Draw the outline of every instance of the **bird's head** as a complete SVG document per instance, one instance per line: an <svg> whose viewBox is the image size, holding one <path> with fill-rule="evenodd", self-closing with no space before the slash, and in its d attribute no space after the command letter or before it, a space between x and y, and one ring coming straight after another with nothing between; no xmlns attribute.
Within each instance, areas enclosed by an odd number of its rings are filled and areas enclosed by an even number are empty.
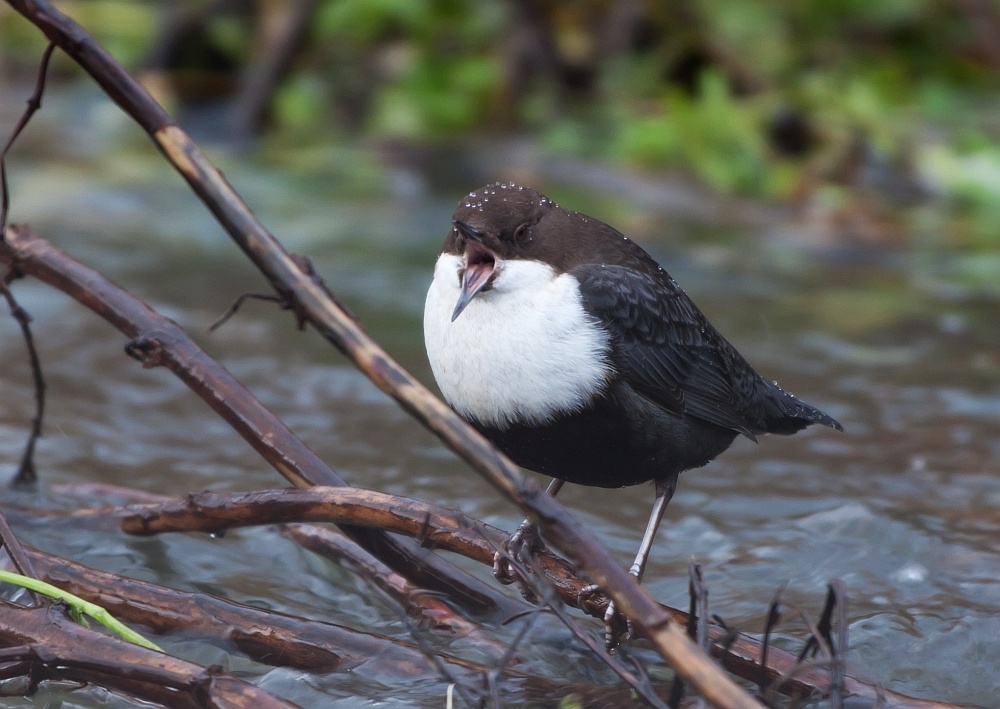
<svg viewBox="0 0 1000 709"><path fill-rule="evenodd" d="M456 209L442 252L460 256L459 276L461 293L452 316L453 322L478 294L492 290L503 277L506 264L512 261L546 261L546 239L541 238L543 232L538 225L558 207L548 198L534 190L511 183L496 183L468 194Z"/></svg>

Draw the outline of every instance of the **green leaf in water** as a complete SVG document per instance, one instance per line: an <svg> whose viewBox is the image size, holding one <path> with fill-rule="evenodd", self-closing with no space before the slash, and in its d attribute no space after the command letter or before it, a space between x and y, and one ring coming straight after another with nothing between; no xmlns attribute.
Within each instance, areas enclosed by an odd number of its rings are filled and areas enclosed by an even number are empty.
<svg viewBox="0 0 1000 709"><path fill-rule="evenodd" d="M107 610L45 582L22 575L0 570L0 582L8 583L28 589L46 596L60 600L69 605L71 616L80 623L87 626L84 616L88 616L103 625L120 638L137 645L160 652L164 652L161 648L126 626L111 615Z"/></svg>

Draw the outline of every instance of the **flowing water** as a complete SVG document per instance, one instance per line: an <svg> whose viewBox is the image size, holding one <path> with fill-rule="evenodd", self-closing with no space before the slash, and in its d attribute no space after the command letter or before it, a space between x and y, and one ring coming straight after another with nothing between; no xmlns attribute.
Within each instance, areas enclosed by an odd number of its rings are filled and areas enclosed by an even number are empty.
<svg viewBox="0 0 1000 709"><path fill-rule="evenodd" d="M550 179L536 186L565 205L606 219L645 245L758 370L843 422L844 434L825 429L737 444L712 465L683 475L653 551L646 584L662 602L686 608L688 561L702 563L714 612L739 629L758 633L772 594L786 581L785 603L818 617L829 579L843 579L849 595L850 664L853 673L905 694L992 706L1000 689L1000 348L1000 265L996 254L953 253L935 238L932 218L916 214L905 247L802 245L803 224L784 222L751 229L694 223L630 203L627 196L599 197ZM243 291L267 291L262 279L137 131L91 96L52 98L11 161L13 216L180 323L347 480L361 486L439 503L511 529L521 515L313 333L296 331L292 317L265 303L251 302L223 329L209 336L206 328ZM286 484L245 443L165 369L146 370L123 354L124 337L59 292L29 280L16 283L16 295L31 314L49 386L49 410L36 461L43 484L36 495L4 495L20 505L77 506L48 490L53 483L106 482L177 497L195 489L246 490ZM386 348L419 379L432 383L420 336L423 296L454 205L476 183L387 167L361 148L265 146L254 154L217 153L212 157L262 220L292 250L308 255L327 283ZM218 538L178 534L144 538L23 521L15 528L22 541L101 569L404 638L397 612L373 598L361 582L268 529L246 529ZM257 665L208 645L170 637L158 639L167 649L199 662L218 663L306 706L444 706L444 680L402 684L357 672L318 675ZM569 486L560 495L626 564L638 543L652 499L651 485L608 492ZM34 402L23 344L12 320L0 317L0 466L11 471L20 453ZM5 699L14 707L62 700L65 706L122 706L119 699L51 691L33 700ZM576 670L545 651L532 658L530 638L524 651L538 671L572 679ZM778 643L795 649L804 632L799 624L779 633ZM465 565L486 579L489 570Z"/></svg>

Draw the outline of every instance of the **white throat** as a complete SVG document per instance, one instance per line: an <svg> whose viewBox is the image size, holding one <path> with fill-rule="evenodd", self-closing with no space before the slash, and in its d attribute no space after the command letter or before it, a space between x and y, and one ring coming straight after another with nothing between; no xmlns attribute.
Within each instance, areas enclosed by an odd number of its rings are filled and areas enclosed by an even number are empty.
<svg viewBox="0 0 1000 709"><path fill-rule="evenodd" d="M556 415L579 410L604 388L610 371L607 361L608 334L584 311L577 280L568 274L557 275L551 267L538 261L514 260L498 261L492 289L479 293L453 323L450 318L460 294L459 272L463 265L462 256L444 253L439 257L425 304L424 321L425 344L432 371L446 401L461 415L504 430L513 422L535 424L551 421Z"/></svg>

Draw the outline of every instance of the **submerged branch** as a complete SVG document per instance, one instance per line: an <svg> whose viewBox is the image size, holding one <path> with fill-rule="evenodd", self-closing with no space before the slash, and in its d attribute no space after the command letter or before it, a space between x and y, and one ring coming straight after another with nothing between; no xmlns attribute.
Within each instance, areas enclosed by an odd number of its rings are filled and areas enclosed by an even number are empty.
<svg viewBox="0 0 1000 709"><path fill-rule="evenodd" d="M390 682L411 683L431 679L443 672L476 693L484 678L497 668L397 639L359 631L324 621L310 620L248 606L202 593L181 591L97 570L36 550L27 551L46 581L108 608L119 617L158 633L180 633L234 649L261 663L321 672L364 670ZM564 683L524 671L515 663L502 672L516 682L517 693L529 702L544 702L552 697L573 694L593 698L595 706L628 706L630 697L627 687L601 687L583 683ZM495 643L481 645L481 635L466 636L459 633L462 643L470 643L480 655L492 655ZM665 693L667 688L660 684L655 690Z"/></svg>
<svg viewBox="0 0 1000 709"><path fill-rule="evenodd" d="M491 567L494 552L505 544L508 533L455 510L371 490L315 487L308 490L279 490L229 494L202 492L168 504L134 505L119 511L123 531L135 534L187 531L211 533L242 526L296 522L332 522L375 527L421 539L422 545L457 553ZM825 696L842 683L844 695L860 705L895 707L901 709L945 709L953 705L908 697L842 674L833 678L820 668L802 668L799 657L740 633L731 638L728 629L697 619L697 635L705 635L712 654L720 658L724 666L743 678L766 686L776 684L781 693L798 697ZM565 604L575 606L588 582L579 576L569 562L543 549L536 554L536 566ZM607 598L584 604L584 610L596 618L603 618ZM680 627L692 624L692 615L664 606L663 611L670 614ZM708 594L702 587L698 595Z"/></svg>
<svg viewBox="0 0 1000 709"><path fill-rule="evenodd" d="M297 706L243 681L187 661L157 652L84 627L68 619L59 605L27 608L5 603L0 618L0 645L12 646L2 657L2 662L17 662L14 675L8 668L3 677L28 675L33 686L46 679L91 683L136 696L143 700L181 709L193 709L197 707L261 709L290 709Z"/></svg>
<svg viewBox="0 0 1000 709"><path fill-rule="evenodd" d="M454 552L491 568L494 551L505 543L508 533L457 511L378 492L357 489L316 487L308 490L261 491L254 493L198 493L183 500L130 502L129 506L82 509L68 512L39 510L30 512L35 519L45 515L109 529L115 527L142 534L175 531L217 532L245 524L281 523L296 517L296 511L308 509L309 520L385 525L382 530L411 535L432 543L438 550ZM832 689L828 662L817 663L805 657L816 641L827 633L810 626L814 633L799 656L774 646L767 648L765 665L763 642L732 630L714 616L716 624L697 617L697 635L704 633L709 650L728 669L745 680L767 684L768 691L795 697L825 696ZM547 585L566 605L574 605L587 584L569 562L542 548L532 559L531 568L539 586L539 595L545 596ZM852 706L892 709L958 709L953 704L910 697L877 686L847 674L843 678L844 695ZM324 528L299 523L285 527L288 535L327 557L332 550L325 543L332 533ZM584 611L596 618L602 618L608 600L597 594L582 605ZM693 619L689 613L663 606L680 626L690 627ZM145 494L132 495L128 489L115 489L109 493L127 500L144 498ZM450 612L442 618L442 626L463 635L462 625L452 626ZM116 607L115 612L137 623L150 624ZM406 580L394 579L389 582L407 589ZM100 580L95 588L108 589L110 581ZM49 581L61 586L59 575ZM30 556L39 565L37 551ZM407 596L397 597L403 605ZM593 646L599 655L604 649ZM88 599L86 590L78 594ZM39 566L44 576L47 567ZM258 509L227 509L237 507Z"/></svg>
<svg viewBox="0 0 1000 709"><path fill-rule="evenodd" d="M372 658L378 657L381 669L395 677L426 677L432 674L420 652L409 646L387 638L320 621L312 621L248 606L202 593L180 591L86 567L46 553L30 550L30 556L46 581L105 608L118 618L148 628L155 633L182 632L191 637L200 637L223 646L230 645L259 662L326 672L355 667ZM446 658L449 665L466 675L482 671L483 667L454 658Z"/></svg>

